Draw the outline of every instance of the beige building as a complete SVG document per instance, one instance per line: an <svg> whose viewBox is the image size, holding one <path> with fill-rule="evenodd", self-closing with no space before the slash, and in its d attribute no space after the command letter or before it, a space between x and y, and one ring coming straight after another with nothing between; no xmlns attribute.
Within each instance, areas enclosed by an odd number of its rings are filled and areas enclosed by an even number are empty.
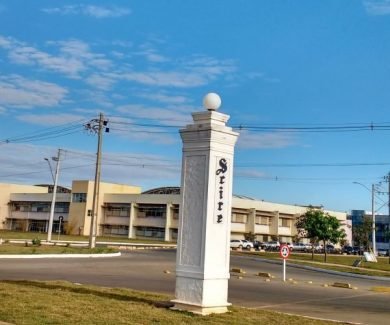
<svg viewBox="0 0 390 325"><path fill-rule="evenodd" d="M175 241L177 237L180 197L180 189L176 187L166 187L154 189L141 193L141 188L134 186L106 183L101 182L100 187L98 205L98 236L122 236L130 238L144 238L169 241ZM307 207L303 206L272 203L241 196L233 196L231 222L231 238L236 239L243 239L246 234L253 233L258 241L268 241L276 239L282 242L292 242L297 233L294 223L297 217L307 211ZM48 223L52 196L47 187L0 184L0 229L47 232ZM64 222L61 226L61 232L89 236L90 228L94 181L78 180L73 182L71 190L67 193L57 193L53 227L53 233L59 232L59 216L63 217ZM346 213L333 211L324 211L336 217L344 224L346 220Z"/></svg>

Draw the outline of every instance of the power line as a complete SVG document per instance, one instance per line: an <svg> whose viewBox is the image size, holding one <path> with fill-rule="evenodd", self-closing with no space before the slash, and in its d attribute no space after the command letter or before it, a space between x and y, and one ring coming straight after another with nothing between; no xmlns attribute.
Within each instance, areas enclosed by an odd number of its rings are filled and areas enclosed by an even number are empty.
<svg viewBox="0 0 390 325"><path fill-rule="evenodd" d="M65 136L71 134L76 133L82 130L82 124L67 123L62 125L53 127L47 128L29 133L23 134L19 136L12 137L0 140L0 145L3 144L13 143L28 142L37 141Z"/></svg>
<svg viewBox="0 0 390 325"><path fill-rule="evenodd" d="M358 163L288 163L282 164L278 163L272 164L274 163L263 163L265 164L259 163L254 163L242 164L244 165L239 164L235 165L236 168L240 168L263 167L287 168L292 167L342 167L375 166L386 166L390 165L390 163L383 162L379 162L369 163L360 162Z"/></svg>

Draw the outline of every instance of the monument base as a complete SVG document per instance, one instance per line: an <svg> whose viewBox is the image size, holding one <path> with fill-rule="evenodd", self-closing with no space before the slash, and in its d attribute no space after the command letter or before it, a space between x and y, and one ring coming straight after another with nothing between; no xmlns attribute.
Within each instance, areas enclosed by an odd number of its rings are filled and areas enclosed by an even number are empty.
<svg viewBox="0 0 390 325"><path fill-rule="evenodd" d="M232 304L228 303L226 305L222 306L206 306L191 304L185 303L177 300L173 300L170 302L174 303L174 306L169 309L175 310L186 311L195 314L203 315L204 316L212 314L219 314L228 312L228 308L226 308Z"/></svg>

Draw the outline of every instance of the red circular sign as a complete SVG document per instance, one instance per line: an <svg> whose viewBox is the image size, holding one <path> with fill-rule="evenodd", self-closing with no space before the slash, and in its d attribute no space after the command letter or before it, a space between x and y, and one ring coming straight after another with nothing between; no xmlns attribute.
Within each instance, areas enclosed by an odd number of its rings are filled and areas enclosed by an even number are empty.
<svg viewBox="0 0 390 325"><path fill-rule="evenodd" d="M280 248L280 255L283 259L287 259L288 258L290 253L290 249L289 249L288 245L281 245Z"/></svg>

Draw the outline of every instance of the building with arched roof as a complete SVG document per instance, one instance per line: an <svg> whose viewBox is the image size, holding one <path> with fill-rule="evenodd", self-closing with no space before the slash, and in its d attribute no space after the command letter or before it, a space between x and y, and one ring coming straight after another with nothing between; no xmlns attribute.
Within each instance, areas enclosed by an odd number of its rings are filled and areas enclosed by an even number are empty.
<svg viewBox="0 0 390 325"><path fill-rule="evenodd" d="M169 241L176 241L181 197L179 187L160 187L141 192L141 188L134 186L101 182L98 200L97 223L98 227L97 236L121 236L129 238L139 238ZM298 216L306 212L309 206L281 204L258 200L245 196L233 195L231 217L231 238L236 239L242 239L249 234L260 241L278 240L282 242L292 242L297 233L295 222ZM2 184L4 190L1 195L0 200L3 204L0 211L0 229L31 231L47 231L50 207L52 196L47 187L32 186L6 187ZM59 215L63 217L64 222L62 231L72 234L89 236L90 228L94 181L73 181L70 193L58 193L54 219L54 232L57 228ZM346 220L346 212L326 211L330 214L337 217L343 224Z"/></svg>

